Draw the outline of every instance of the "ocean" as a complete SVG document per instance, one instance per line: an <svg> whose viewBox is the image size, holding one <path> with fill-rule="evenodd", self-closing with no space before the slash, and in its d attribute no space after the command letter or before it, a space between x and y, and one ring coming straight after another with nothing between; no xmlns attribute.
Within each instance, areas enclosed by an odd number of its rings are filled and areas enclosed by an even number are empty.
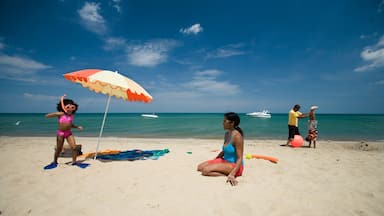
<svg viewBox="0 0 384 216"><path fill-rule="evenodd" d="M156 119L147 119L142 117L140 113L108 113L103 132L103 137L161 138L222 138L224 133L222 127L223 113L156 113L160 117ZM362 141L384 141L384 114L315 114L318 121L319 140ZM0 136L34 136L55 137L55 133L57 129L57 118L46 119L43 113L14 114L2 113L0 116ZM245 139L287 139L287 120L288 114L272 114L272 118L268 119L257 118L248 116L244 113L240 114L241 121L240 126L243 130L245 135ZM72 129L76 137L98 137L103 117L103 113L76 113L74 124L83 126L84 130L80 132L76 129ZM299 123L300 133L305 137L307 130L307 119L301 119Z"/></svg>

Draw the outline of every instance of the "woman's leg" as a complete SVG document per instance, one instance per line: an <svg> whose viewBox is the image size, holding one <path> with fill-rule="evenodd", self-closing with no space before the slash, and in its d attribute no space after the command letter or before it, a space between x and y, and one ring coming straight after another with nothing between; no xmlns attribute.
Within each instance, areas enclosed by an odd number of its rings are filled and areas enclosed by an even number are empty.
<svg viewBox="0 0 384 216"><path fill-rule="evenodd" d="M230 163L210 163L203 167L201 173L202 171L202 175L207 176L226 176L232 171L233 167Z"/></svg>
<svg viewBox="0 0 384 216"><path fill-rule="evenodd" d="M60 136L57 136L57 144L54 155L54 163L58 163L58 159L59 155L60 154L63 147L64 141L64 137Z"/></svg>
<svg viewBox="0 0 384 216"><path fill-rule="evenodd" d="M202 172L203 168L209 164L209 162L207 161L200 163L197 168L197 172L198 171Z"/></svg>
<svg viewBox="0 0 384 216"><path fill-rule="evenodd" d="M67 141L71 148L72 152L72 159L74 165L76 162L77 155L76 144L75 139L73 135L69 135L71 136L67 137Z"/></svg>

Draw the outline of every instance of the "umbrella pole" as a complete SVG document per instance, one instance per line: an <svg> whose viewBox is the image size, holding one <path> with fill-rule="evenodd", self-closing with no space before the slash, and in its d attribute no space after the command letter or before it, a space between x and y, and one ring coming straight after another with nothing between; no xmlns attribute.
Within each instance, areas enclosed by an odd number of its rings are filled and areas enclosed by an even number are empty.
<svg viewBox="0 0 384 216"><path fill-rule="evenodd" d="M105 122L109 107L111 98L111 96L108 97L108 98L106 107L103 119L102 124L99 135L97 144L96 151L94 158L94 160L96 160L98 152L100 141L102 135Z"/></svg>

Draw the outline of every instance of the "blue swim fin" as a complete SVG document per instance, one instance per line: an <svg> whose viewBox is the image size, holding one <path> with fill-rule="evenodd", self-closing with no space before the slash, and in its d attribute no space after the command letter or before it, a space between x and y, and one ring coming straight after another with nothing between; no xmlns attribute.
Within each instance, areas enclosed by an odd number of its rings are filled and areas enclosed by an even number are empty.
<svg viewBox="0 0 384 216"><path fill-rule="evenodd" d="M44 167L44 170L47 170L56 168L58 165L57 163L53 162L49 164Z"/></svg>
<svg viewBox="0 0 384 216"><path fill-rule="evenodd" d="M83 169L87 168L87 167L91 165L87 163L76 163L72 165L77 166Z"/></svg>

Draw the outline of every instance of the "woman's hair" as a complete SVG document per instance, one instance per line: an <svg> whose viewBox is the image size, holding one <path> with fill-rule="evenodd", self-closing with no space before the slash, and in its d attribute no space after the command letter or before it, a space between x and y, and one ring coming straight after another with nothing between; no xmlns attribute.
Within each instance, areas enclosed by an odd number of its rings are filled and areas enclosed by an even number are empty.
<svg viewBox="0 0 384 216"><path fill-rule="evenodd" d="M77 110L79 106L74 101L70 99L64 99L63 102L64 106L69 105L67 104L71 104L75 106L76 108L72 113L74 114ZM62 107L62 106L60 101L57 105L57 111L61 112L65 112Z"/></svg>
<svg viewBox="0 0 384 216"><path fill-rule="evenodd" d="M243 137L243 132L241 128L239 126L240 122L240 118L238 114L233 112L227 112L229 113L225 113L224 115L226 119L232 122L234 122L234 129L236 129Z"/></svg>

